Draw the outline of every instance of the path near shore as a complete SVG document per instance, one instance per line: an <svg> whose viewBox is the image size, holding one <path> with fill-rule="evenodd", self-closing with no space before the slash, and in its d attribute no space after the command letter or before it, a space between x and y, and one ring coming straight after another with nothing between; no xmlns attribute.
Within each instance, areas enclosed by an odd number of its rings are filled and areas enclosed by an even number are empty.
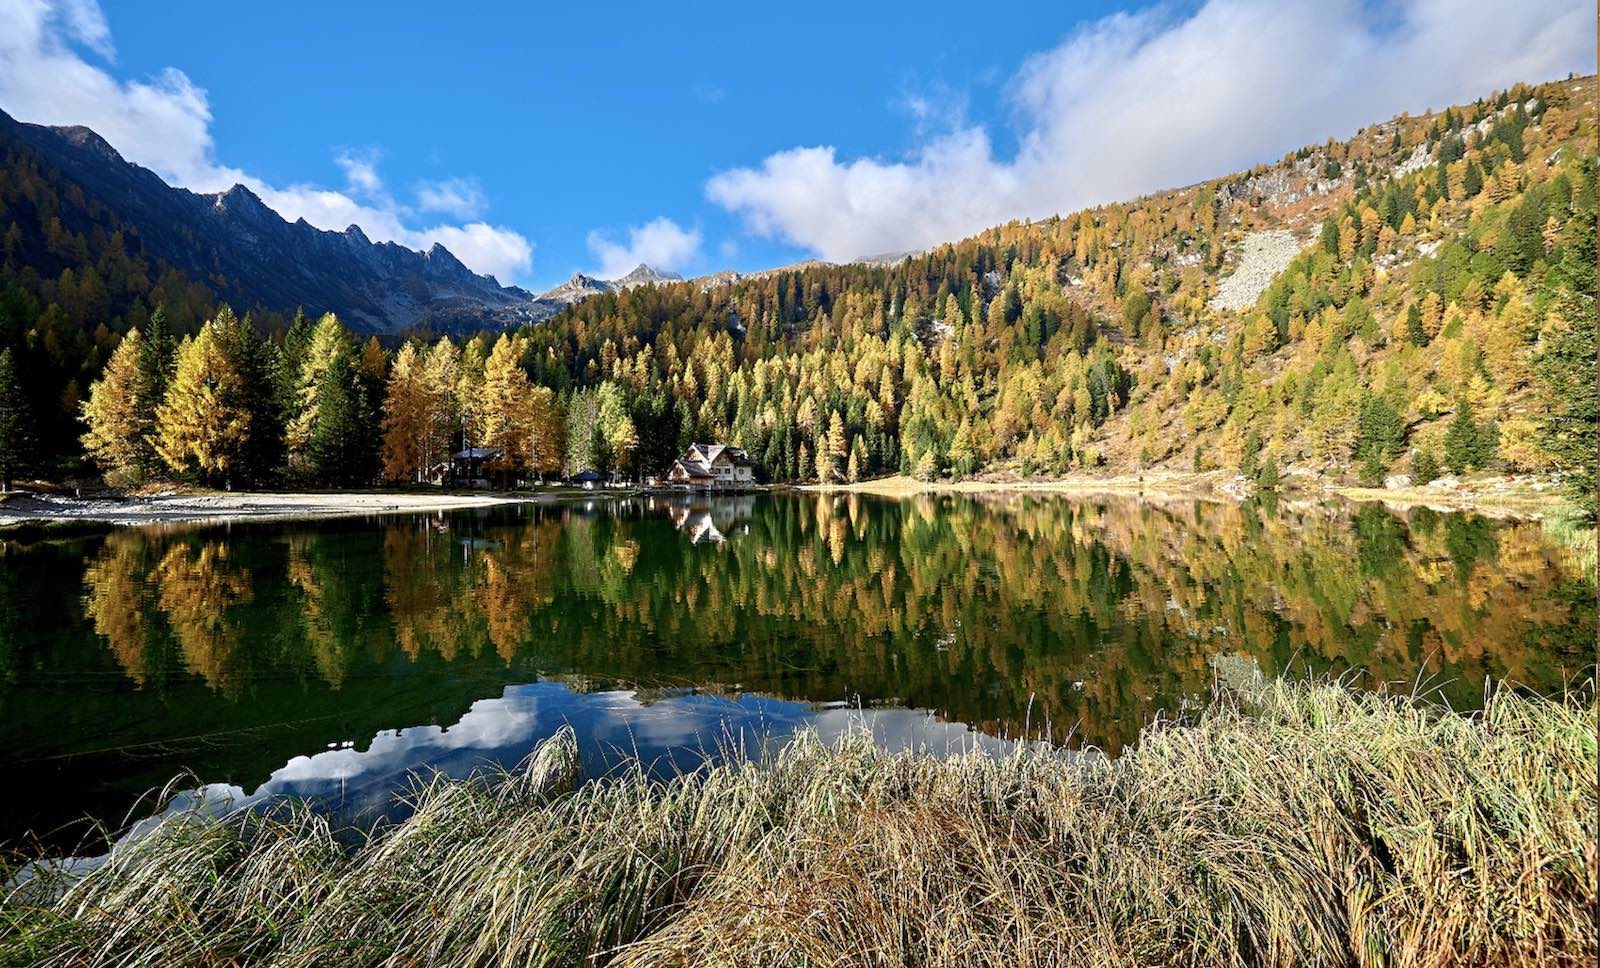
<svg viewBox="0 0 1600 968"><path fill-rule="evenodd" d="M548 499L550 495L508 496L473 494L353 493L251 493L173 494L103 498L81 498L17 492L0 498L0 526L67 521L132 525L158 523L352 516L392 513L425 512L531 502Z"/></svg>

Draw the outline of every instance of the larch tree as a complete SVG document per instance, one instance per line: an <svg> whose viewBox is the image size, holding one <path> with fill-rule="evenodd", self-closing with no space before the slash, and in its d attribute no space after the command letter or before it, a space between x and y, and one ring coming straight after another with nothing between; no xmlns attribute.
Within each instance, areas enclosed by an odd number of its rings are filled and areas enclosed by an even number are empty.
<svg viewBox="0 0 1600 968"><path fill-rule="evenodd" d="M427 353L424 375L430 403L430 418L434 424L433 433L441 458L448 456L460 427L460 421L455 390L460 358L459 350L448 337L441 337Z"/></svg>
<svg viewBox="0 0 1600 968"><path fill-rule="evenodd" d="M531 437L529 403L531 384L521 363L522 341L502 332L486 361L478 399L481 446L499 452L488 464L508 478L527 466L527 450Z"/></svg>
<svg viewBox="0 0 1600 968"><path fill-rule="evenodd" d="M609 464L612 469L631 470L631 460L639 443L637 430L629 412L625 395L621 385L608 381L601 385L598 392L598 421L605 452L609 455Z"/></svg>
<svg viewBox="0 0 1600 968"><path fill-rule="evenodd" d="M90 458L116 483L134 483L141 480L153 450L149 438L154 428L155 402L146 398L147 382L140 368L146 354L145 342L138 328L132 328L125 335L109 359L100 379L91 384L88 398L81 406L81 416L88 429L80 438Z"/></svg>
<svg viewBox="0 0 1600 968"><path fill-rule="evenodd" d="M231 487L232 476L239 472L244 450L249 438L252 415L246 405L244 379L237 362L228 355L216 321L210 321L179 347L175 373L162 404L157 408L155 446L159 455L175 473L196 475L208 482L220 481Z"/></svg>
<svg viewBox="0 0 1600 968"><path fill-rule="evenodd" d="M530 390L528 408L528 425L530 433L528 448L528 458L529 470L543 479L546 475L559 473L562 467L563 455L562 437L563 423L554 393L549 387L533 386Z"/></svg>
<svg viewBox="0 0 1600 968"><path fill-rule="evenodd" d="M436 430L430 391L424 361L413 344L407 343L397 355L391 369L383 405L382 430L382 462L384 475L391 480L423 481L425 470L437 461L438 455L435 445Z"/></svg>
<svg viewBox="0 0 1600 968"><path fill-rule="evenodd" d="M462 348L457 361L454 387L455 409L462 446L468 448L479 446L482 440L482 422L480 410L481 392L489 349L485 336L480 333L467 342Z"/></svg>
<svg viewBox="0 0 1600 968"><path fill-rule="evenodd" d="M848 459L848 440L846 424L836 409L832 414L829 425L827 442L832 465L838 467Z"/></svg>

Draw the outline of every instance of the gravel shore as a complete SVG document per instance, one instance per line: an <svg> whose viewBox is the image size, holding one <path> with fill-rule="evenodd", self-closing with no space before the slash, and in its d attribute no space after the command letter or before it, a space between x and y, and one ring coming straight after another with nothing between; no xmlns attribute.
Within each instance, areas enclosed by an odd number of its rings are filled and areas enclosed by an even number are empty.
<svg viewBox="0 0 1600 968"><path fill-rule="evenodd" d="M23 492L15 492L0 498L0 527L30 523L69 522L96 522L123 525L158 523L343 516L435 511L526 502L539 498L460 494L364 493L265 493L167 494L144 496L79 498Z"/></svg>

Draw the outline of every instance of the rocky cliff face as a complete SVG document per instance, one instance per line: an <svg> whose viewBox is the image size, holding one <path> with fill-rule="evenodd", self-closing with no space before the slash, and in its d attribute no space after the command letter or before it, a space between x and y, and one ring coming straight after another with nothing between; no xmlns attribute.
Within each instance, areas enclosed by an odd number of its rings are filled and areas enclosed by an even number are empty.
<svg viewBox="0 0 1600 968"><path fill-rule="evenodd" d="M288 312L303 306L308 313L335 312L355 331L390 334L421 327L445 333L509 326L541 318L530 293L472 272L440 244L420 253L390 242L374 243L354 224L342 232L323 231L302 220L287 222L247 188L239 185L218 194L199 194L169 186L151 171L125 161L103 138L84 126L55 128L18 122L0 111L0 152L16 144L31 147L87 196L104 205L136 230L146 252L193 279L204 282L240 310L259 307Z"/></svg>
<svg viewBox="0 0 1600 968"><path fill-rule="evenodd" d="M644 285L682 281L682 276L674 273L658 271L642 263L627 274L615 280L607 280L576 273L564 283L533 298L529 310L534 320L548 319L566 306L596 295L621 291Z"/></svg>

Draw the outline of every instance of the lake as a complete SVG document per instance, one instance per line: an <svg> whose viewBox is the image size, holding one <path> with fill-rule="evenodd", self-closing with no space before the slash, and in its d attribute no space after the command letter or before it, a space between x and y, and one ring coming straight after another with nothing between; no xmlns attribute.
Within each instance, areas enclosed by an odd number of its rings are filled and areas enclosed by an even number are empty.
<svg viewBox="0 0 1600 968"><path fill-rule="evenodd" d="M0 719L7 736L0 842L69 849L83 836L86 818L115 827L160 808L170 781L181 806L198 797L244 803L281 795L309 797L347 818L374 817L415 771L511 766L565 722L576 728L589 776L637 756L664 773L738 747L753 754L807 726L829 735L865 727L886 747L999 750L1018 736L1117 752L1151 716L1208 696L1217 655L1244 656L1269 673L1360 671L1361 686L1432 690L1460 708L1481 703L1486 679L1552 692L1590 675L1596 630L1592 587L1537 523L1367 505L1106 498L928 496L898 501L851 495L781 494L724 498L605 498L412 516L116 530L95 536L7 545L0 559Z"/></svg>

